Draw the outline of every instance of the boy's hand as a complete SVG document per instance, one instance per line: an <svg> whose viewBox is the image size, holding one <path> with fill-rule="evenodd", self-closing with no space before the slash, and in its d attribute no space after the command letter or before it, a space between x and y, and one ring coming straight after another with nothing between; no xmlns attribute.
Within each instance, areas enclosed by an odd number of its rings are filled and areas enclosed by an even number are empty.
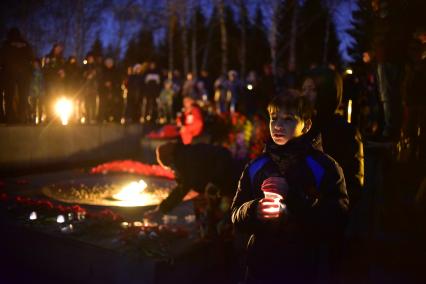
<svg viewBox="0 0 426 284"><path fill-rule="evenodd" d="M261 189L265 194L265 198L267 193L274 193L282 196L282 199L284 199L288 193L289 187L287 182L285 178L283 177L270 177L266 179L262 182Z"/></svg>
<svg viewBox="0 0 426 284"><path fill-rule="evenodd" d="M257 218L261 220L268 220L275 219L283 215L285 207L286 206L279 201L282 199L282 195L281 197L278 193L276 198L266 198L266 197L260 200L257 207Z"/></svg>
<svg viewBox="0 0 426 284"><path fill-rule="evenodd" d="M284 199L288 192L288 185L285 178L281 177L269 177L262 183L261 190L265 193L265 198L260 200L257 209L257 217L261 220L266 220L275 219L279 217L284 213L285 205L280 202Z"/></svg>

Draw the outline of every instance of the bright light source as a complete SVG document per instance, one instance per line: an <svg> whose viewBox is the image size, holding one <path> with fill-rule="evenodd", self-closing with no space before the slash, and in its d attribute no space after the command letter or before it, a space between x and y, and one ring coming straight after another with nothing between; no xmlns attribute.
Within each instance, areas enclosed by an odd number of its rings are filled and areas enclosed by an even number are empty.
<svg viewBox="0 0 426 284"><path fill-rule="evenodd" d="M37 214L34 210L33 213L32 211L29 217L30 220L36 220L37 218Z"/></svg>
<svg viewBox="0 0 426 284"><path fill-rule="evenodd" d="M64 215L58 215L57 218L57 223L60 223L61 224L65 222L65 218Z"/></svg>
<svg viewBox="0 0 426 284"><path fill-rule="evenodd" d="M351 123L352 107L352 100L350 100L348 101L347 116L347 122L350 123Z"/></svg>
<svg viewBox="0 0 426 284"><path fill-rule="evenodd" d="M86 59L84 61L83 59L83 64L86 65L88 63Z"/></svg>
<svg viewBox="0 0 426 284"><path fill-rule="evenodd" d="M252 84L248 84L247 87L248 90L253 90L253 85Z"/></svg>
<svg viewBox="0 0 426 284"><path fill-rule="evenodd" d="M121 222L121 227L125 229L130 227L130 224L127 222Z"/></svg>
<svg viewBox="0 0 426 284"><path fill-rule="evenodd" d="M67 125L72 113L73 109L73 104L71 100L64 98L62 98L58 100L55 105L55 110L56 114L60 117L62 125Z"/></svg>
<svg viewBox="0 0 426 284"><path fill-rule="evenodd" d="M345 74L350 75L354 74L353 73L353 70L349 68L345 70Z"/></svg>
<svg viewBox="0 0 426 284"><path fill-rule="evenodd" d="M146 182L142 180L137 181L139 182L132 182L122 188L121 191L114 195L112 197L116 199L122 201L121 207L122 206L136 206L141 204L145 204L148 200L149 199L149 195L145 194L143 192L147 186Z"/></svg>

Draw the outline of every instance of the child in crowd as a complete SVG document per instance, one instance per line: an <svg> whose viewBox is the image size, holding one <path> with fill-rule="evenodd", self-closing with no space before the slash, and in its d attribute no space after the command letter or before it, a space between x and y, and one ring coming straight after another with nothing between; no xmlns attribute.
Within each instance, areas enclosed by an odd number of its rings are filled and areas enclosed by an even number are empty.
<svg viewBox="0 0 426 284"><path fill-rule="evenodd" d="M174 96L173 83L171 80L167 80L164 82L164 86L157 100L158 109L159 113L159 117L160 123L172 122L173 116L173 100Z"/></svg>
<svg viewBox="0 0 426 284"><path fill-rule="evenodd" d="M248 164L242 174L232 206L232 221L236 229L251 235L248 245L246 283L333 283L337 280L335 267L336 263L335 250L344 228L349 201L341 168L333 159L317 149L316 140L306 133L310 130L313 108L307 99L293 91L273 98L268 107L270 118L270 137L263 154Z"/></svg>

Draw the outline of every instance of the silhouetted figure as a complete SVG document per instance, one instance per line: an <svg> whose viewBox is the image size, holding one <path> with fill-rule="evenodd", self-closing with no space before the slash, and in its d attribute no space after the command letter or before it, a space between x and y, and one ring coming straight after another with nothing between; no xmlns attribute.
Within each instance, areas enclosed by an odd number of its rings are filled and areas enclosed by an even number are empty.
<svg viewBox="0 0 426 284"><path fill-rule="evenodd" d="M156 66L156 62L151 62L147 71L144 76L144 85L143 92L146 99L146 107L142 113L142 117L144 121L155 121L157 113L157 109L156 100L160 93L162 87L161 82L161 75Z"/></svg>
<svg viewBox="0 0 426 284"><path fill-rule="evenodd" d="M65 60L63 54L64 47L61 43L57 43L53 45L53 46L49 54L45 58L45 63L43 68L45 80L46 88L46 108L47 120L53 119L54 111L54 106L55 100L62 96L66 95L65 82Z"/></svg>
<svg viewBox="0 0 426 284"><path fill-rule="evenodd" d="M23 38L18 28L12 28L7 32L7 37L1 48L0 55L0 67L2 74L4 93L6 122L11 123L26 122L28 115L28 104L29 88L32 72L32 66L33 52L28 42Z"/></svg>
<svg viewBox="0 0 426 284"><path fill-rule="evenodd" d="M100 119L104 121L112 121L119 122L121 118L122 100L120 94L120 77L117 69L112 58L106 58L102 70L99 80L100 110Z"/></svg>

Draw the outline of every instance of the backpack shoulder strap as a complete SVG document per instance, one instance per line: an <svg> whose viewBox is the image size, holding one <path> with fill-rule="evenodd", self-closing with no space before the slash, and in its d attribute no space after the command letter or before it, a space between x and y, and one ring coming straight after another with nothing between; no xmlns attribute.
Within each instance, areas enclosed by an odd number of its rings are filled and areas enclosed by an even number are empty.
<svg viewBox="0 0 426 284"><path fill-rule="evenodd" d="M248 171L249 173L251 184L253 184L255 176L260 169L270 160L269 156L265 155L262 156L255 160L253 162L249 167Z"/></svg>
<svg viewBox="0 0 426 284"><path fill-rule="evenodd" d="M320 187L322 179L323 179L325 172L325 170L323 166L311 156L307 156L306 159L306 161L314 176L316 185L318 189Z"/></svg>

